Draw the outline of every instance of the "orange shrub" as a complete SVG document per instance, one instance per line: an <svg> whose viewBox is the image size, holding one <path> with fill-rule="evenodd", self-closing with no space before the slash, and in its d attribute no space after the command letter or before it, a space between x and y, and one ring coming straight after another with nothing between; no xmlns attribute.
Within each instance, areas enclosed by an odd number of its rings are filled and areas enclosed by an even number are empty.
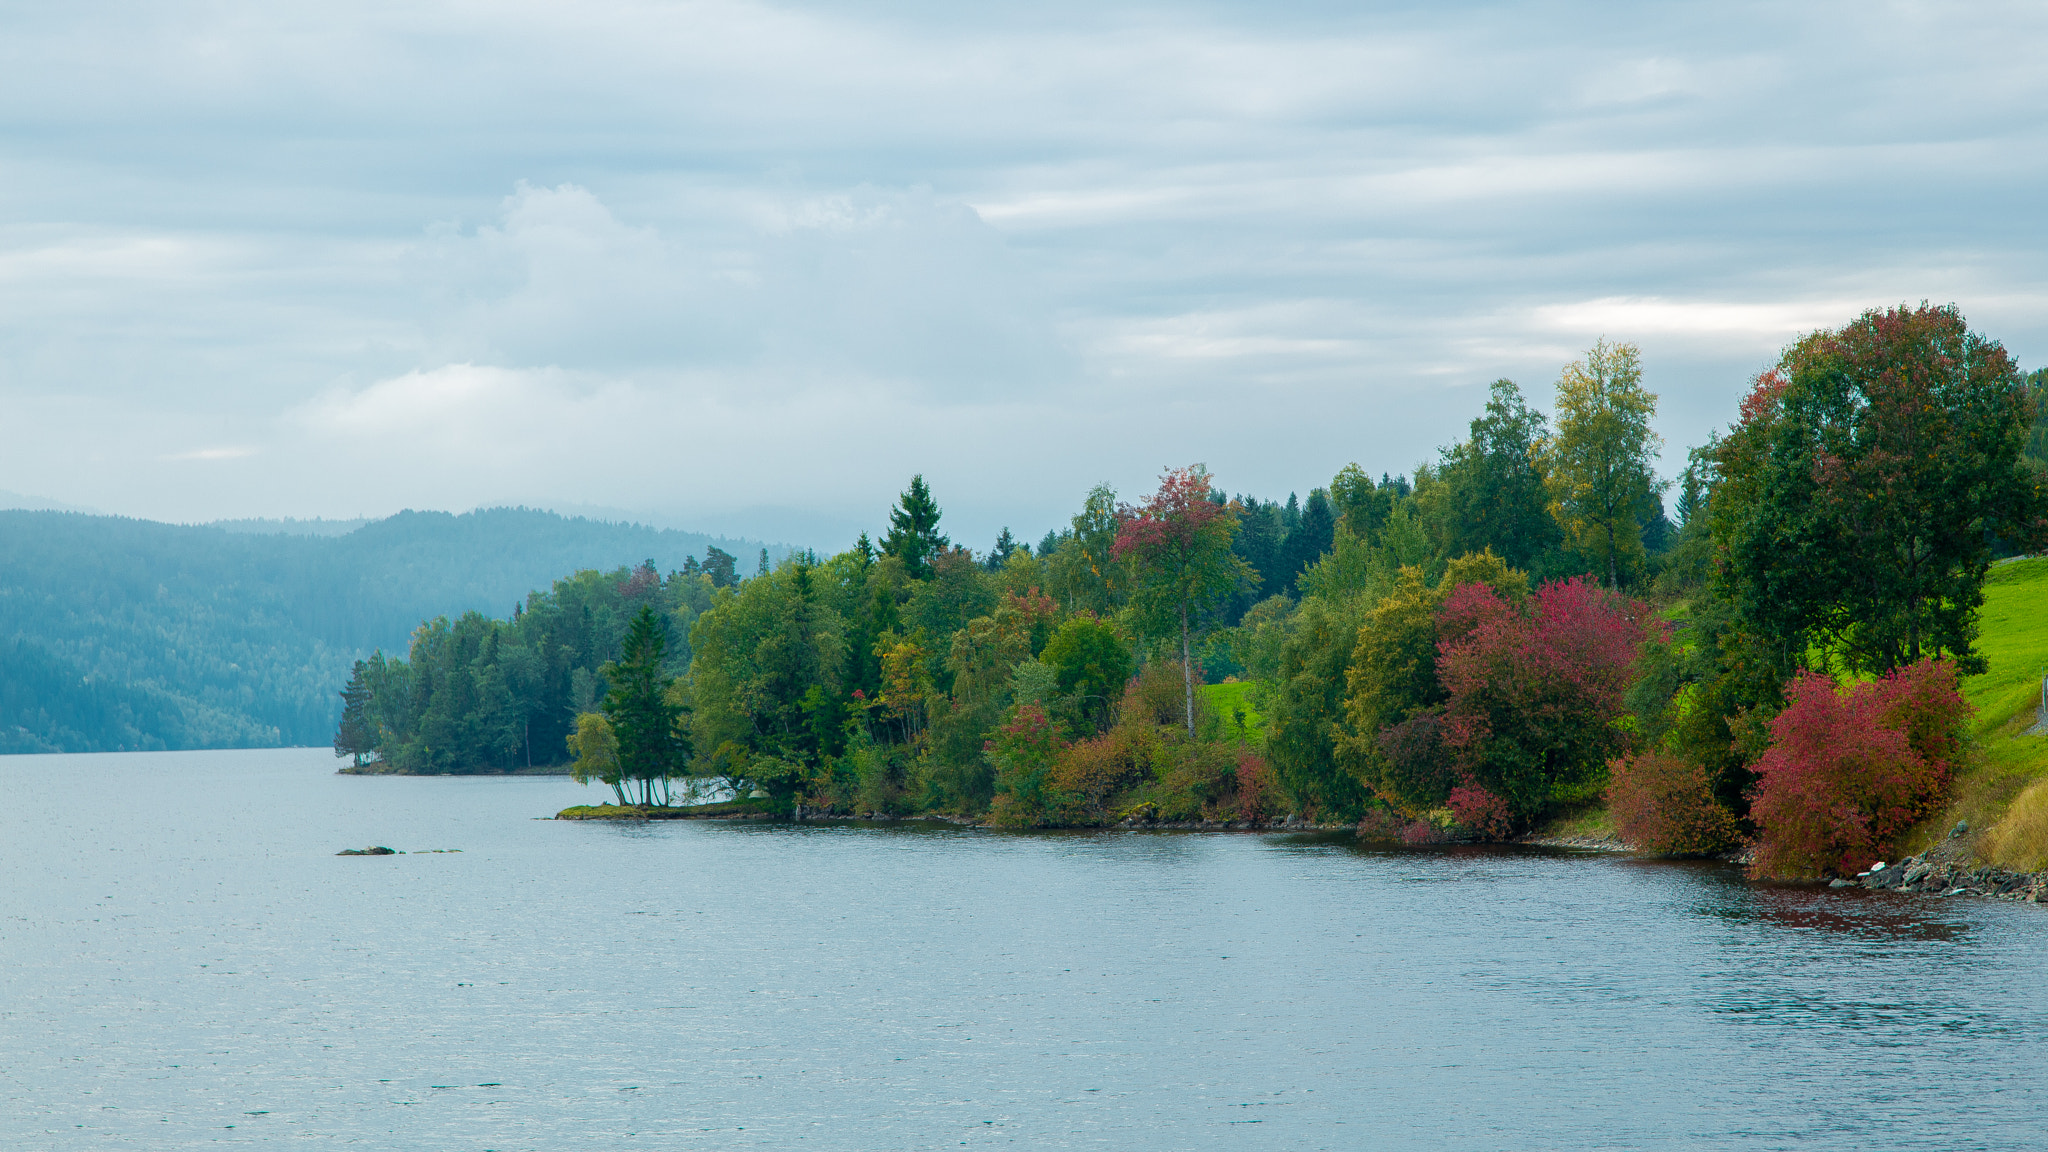
<svg viewBox="0 0 2048 1152"><path fill-rule="evenodd" d="M1739 835L1734 816L1715 800L1704 767L1663 751L1653 750L1613 762L1606 797L1620 838L1640 850L1681 855L1706 855L1727 849L1738 843Z"/></svg>

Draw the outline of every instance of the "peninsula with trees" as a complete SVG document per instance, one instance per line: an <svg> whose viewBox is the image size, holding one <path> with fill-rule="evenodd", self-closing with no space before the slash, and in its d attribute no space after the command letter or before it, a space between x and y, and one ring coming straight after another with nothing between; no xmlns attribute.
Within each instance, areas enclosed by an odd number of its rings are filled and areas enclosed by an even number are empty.
<svg viewBox="0 0 2048 1152"><path fill-rule="evenodd" d="M579 815L684 815L698 796L772 814L940 816L1011 828L1178 824L1253 827L1291 818L1414 843L1512 839L1539 829L1597 830L1649 851L1704 855L1744 848L1758 875L1843 878L1925 845L1958 812L1974 820L1986 858L2029 870L2048 864L2048 740L2028 736L2048 659L2048 559L2048 490L2040 371L2027 375L1951 306L1877 309L1796 342L1750 383L1726 431L1693 448L1674 484L1657 479L1656 403L1634 345L1600 342L1559 374L1554 412L1534 410L1514 381L1496 381L1465 438L1403 476L1350 465L1302 499L1233 494L1202 465L1173 469L1134 501L1098 485L1067 523L1030 545L1005 531L980 553L948 538L936 494L914 476L880 535L830 557L802 551L743 575L730 558L568 575L501 620L474 613L421 625L403 659L378 654L354 666L335 748L365 772L484 772L552 762L613 788L616 805Z"/></svg>

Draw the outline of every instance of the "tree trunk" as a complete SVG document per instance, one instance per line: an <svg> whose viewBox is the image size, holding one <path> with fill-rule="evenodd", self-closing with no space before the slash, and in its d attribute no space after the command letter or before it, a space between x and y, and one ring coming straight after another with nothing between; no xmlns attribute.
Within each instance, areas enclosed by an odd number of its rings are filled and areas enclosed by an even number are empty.
<svg viewBox="0 0 2048 1152"><path fill-rule="evenodd" d="M1193 700L1192 667L1186 604L1184 600L1180 607L1180 616L1185 694L1185 717L1189 736L1191 740L1196 737Z"/></svg>

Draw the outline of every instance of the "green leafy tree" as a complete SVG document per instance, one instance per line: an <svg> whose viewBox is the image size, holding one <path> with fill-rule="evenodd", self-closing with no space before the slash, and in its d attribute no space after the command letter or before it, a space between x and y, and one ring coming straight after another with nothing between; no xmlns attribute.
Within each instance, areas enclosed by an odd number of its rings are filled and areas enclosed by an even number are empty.
<svg viewBox="0 0 2048 1152"><path fill-rule="evenodd" d="M1394 507L1397 497L1392 483L1378 484L1354 462L1346 465L1333 480L1330 489L1330 498L1340 526L1367 544L1376 543L1381 529Z"/></svg>
<svg viewBox="0 0 2048 1152"><path fill-rule="evenodd" d="M1158 491L1141 506L1120 508L1121 523L1114 547L1116 558L1133 560L1138 583L1134 603L1155 624L1169 620L1177 627L1182 657L1185 698L1185 718L1190 738L1195 736L1194 671L1190 637L1200 614L1227 596L1241 582L1256 582L1257 576L1230 549L1236 525L1232 509L1209 500L1210 482L1206 471L1195 465L1166 472Z"/></svg>
<svg viewBox="0 0 2048 1152"><path fill-rule="evenodd" d="M605 783L612 788L620 806L630 804L621 770L617 735L604 714L591 712L579 715L575 727L565 741L571 753L570 775L579 784L587 784L594 780Z"/></svg>
<svg viewBox="0 0 2048 1152"><path fill-rule="evenodd" d="M898 557L912 578L922 580L931 578L933 558L950 545L950 540L937 530L942 513L920 473L915 475L890 514L890 529L881 542L881 550L886 555Z"/></svg>
<svg viewBox="0 0 2048 1152"><path fill-rule="evenodd" d="M1949 657L1965 675L1983 671L1985 661L1973 650L1984 581L1999 539L2033 548L2043 542L2048 486L2040 466L2023 456L2035 412L2021 378L2001 345L1970 330L1956 308L1924 306L1870 311L1839 330L1814 333L1788 350L1778 369L1759 377L1736 426L1720 444L1711 510L1721 590L1736 606L1736 625L1768 659L1779 684L1818 658L1856 672L1881 674L1928 657Z"/></svg>
<svg viewBox="0 0 2048 1152"><path fill-rule="evenodd" d="M1081 512L1071 519L1069 529L1060 535L1050 556L1051 591L1070 612L1083 611L1105 616L1115 613L1123 604L1128 593L1128 575L1115 553L1119 525L1116 492L1107 485L1097 485L1088 492Z"/></svg>
<svg viewBox="0 0 2048 1152"><path fill-rule="evenodd" d="M1110 624L1089 614L1077 614L1063 622L1047 642L1038 658L1053 671L1057 695L1068 702L1075 717L1091 731L1105 728L1134 668L1130 648Z"/></svg>
<svg viewBox="0 0 2048 1152"><path fill-rule="evenodd" d="M805 709L806 694L816 685L826 700L841 701L848 695L839 678L848 670L844 618L833 602L841 593L805 562L785 563L768 577L747 581L736 589L721 591L712 608L697 619L691 637L697 655L692 667L693 731L699 751L743 775L746 757L774 758L784 762L812 764L827 749L818 747L817 708ZM877 569L896 567L894 560L877 565Z"/></svg>
<svg viewBox="0 0 2048 1152"><path fill-rule="evenodd" d="M1551 509L1569 544L1605 572L1609 588L1619 588L1624 574L1640 564L1644 553L1640 524L1661 511L1657 502L1662 486L1651 471L1659 438L1649 425L1656 412L1656 396L1643 388L1639 350L1632 344L1610 345L1601 340L1582 359L1565 367L1557 386L1557 432L1542 445Z"/></svg>
<svg viewBox="0 0 2048 1152"><path fill-rule="evenodd" d="M1345 670L1364 619L1363 599L1333 602L1313 597L1304 600L1281 639L1275 683L1266 696L1267 754L1276 777L1299 810L1323 819L1355 820L1364 815L1372 795L1337 763L1333 733L1344 712Z"/></svg>
<svg viewBox="0 0 2048 1152"><path fill-rule="evenodd" d="M1559 528L1548 507L1548 493L1537 453L1548 432L1544 414L1529 408L1514 381L1502 379L1493 382L1484 415L1471 421L1469 439L1445 451L1435 477L1441 488L1441 521L1438 527L1441 550L1447 557L1493 550L1511 567L1528 571L1559 539Z"/></svg>
<svg viewBox="0 0 2048 1152"><path fill-rule="evenodd" d="M601 670L608 686L601 708L616 737L619 772L623 780L640 782L640 803L655 804L658 785L665 803L667 782L682 773L689 754L688 743L681 730L681 709L669 697L674 678L663 673L666 644L666 623L651 605L643 605L632 621L619 659L605 664Z"/></svg>

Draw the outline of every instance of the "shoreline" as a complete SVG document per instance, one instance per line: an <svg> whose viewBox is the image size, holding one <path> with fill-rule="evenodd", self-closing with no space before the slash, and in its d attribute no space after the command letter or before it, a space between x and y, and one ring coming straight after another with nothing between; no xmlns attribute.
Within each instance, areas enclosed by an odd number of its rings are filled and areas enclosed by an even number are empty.
<svg viewBox="0 0 2048 1152"><path fill-rule="evenodd" d="M732 822L778 821L788 823L928 823L949 825L966 830L1007 831L1163 831L1217 833L1359 833L1359 825L1314 823L1291 816L1281 821L1148 821L1129 819L1112 824L1061 829L1005 829L970 818L947 814L894 815L883 813L820 813L808 819L770 813L744 801L723 804L680 807L597 805L573 806L557 813L552 819L574 821L722 820ZM2012 901L2048 904L2048 871L2025 873L1976 863L1968 849L1952 839L1930 850L1850 879L1814 880L1805 883L1830 889L1856 888L1949 898L1964 895ZM1500 843L1504 845L1657 858L1637 851L1613 835L1531 835ZM1711 857L1725 863L1744 864L1744 852Z"/></svg>

